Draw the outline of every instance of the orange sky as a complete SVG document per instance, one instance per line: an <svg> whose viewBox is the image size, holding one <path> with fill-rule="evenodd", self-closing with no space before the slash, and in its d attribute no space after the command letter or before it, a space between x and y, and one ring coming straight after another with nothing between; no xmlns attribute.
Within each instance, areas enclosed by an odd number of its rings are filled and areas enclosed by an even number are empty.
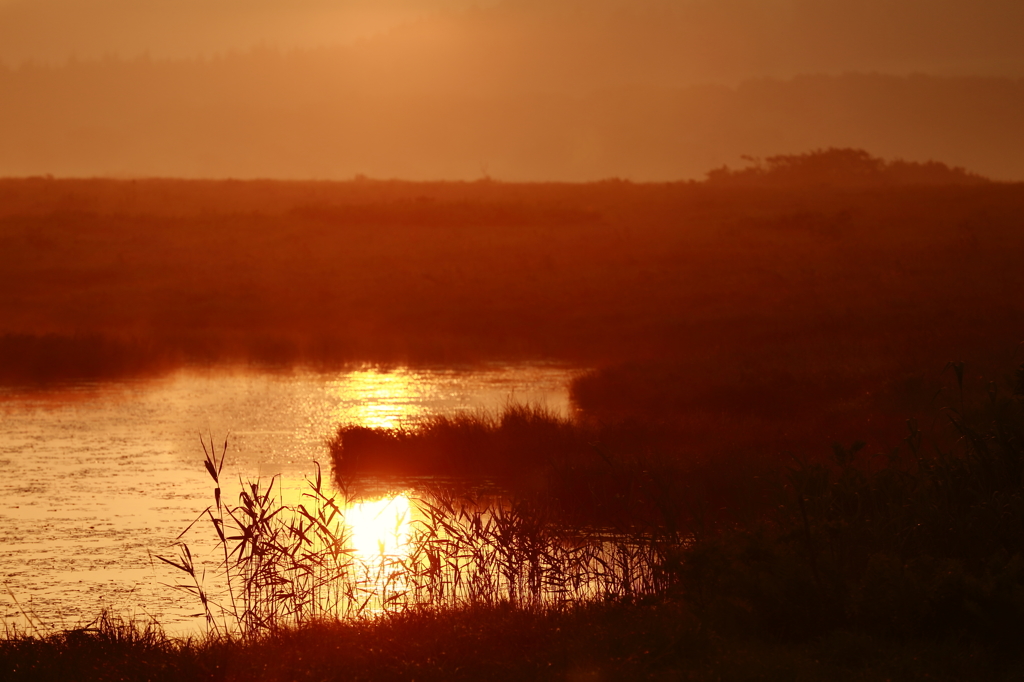
<svg viewBox="0 0 1024 682"><path fill-rule="evenodd" d="M1024 179L1024 140L1015 121L1024 120L1024 2L1007 0L487 0L0 0L0 163L0 174L348 177L356 173L391 177L589 180L613 175L648 181L700 176L715 165L738 163L740 155L794 154L819 146L858 146L880 156L944 161L1001 179Z"/></svg>
<svg viewBox="0 0 1024 682"><path fill-rule="evenodd" d="M249 48L259 44L288 49L350 44L417 21L461 24L471 30L473 8L509 25L533 22L534 31L555 33L574 46L588 33L612 53L620 53L625 45L649 58L658 56L673 64L678 80L787 76L808 72L856 71L919 72L948 75L1024 76L1024 3L1013 0L666 0L0 0L0 61L12 66L27 60L62 62L69 57L94 58L109 55L183 58ZM684 55L691 64L678 63Z"/></svg>

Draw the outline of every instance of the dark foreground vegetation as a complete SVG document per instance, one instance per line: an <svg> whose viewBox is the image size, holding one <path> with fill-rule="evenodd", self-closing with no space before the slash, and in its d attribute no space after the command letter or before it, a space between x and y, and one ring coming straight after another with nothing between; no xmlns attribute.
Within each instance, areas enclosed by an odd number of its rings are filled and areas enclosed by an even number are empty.
<svg viewBox="0 0 1024 682"><path fill-rule="evenodd" d="M951 389L926 428L910 419L905 439L881 453L836 444L827 456L766 470L730 472L762 493L757 504L718 499L733 508L728 516L694 514L694 505L663 506L656 498L686 502L694 489L652 472L649 458L619 457L614 479L630 481L629 499L642 503L622 507L614 534L567 521L558 493L518 491L509 505L460 512L451 501L435 502L423 525L422 552L381 565L385 598L376 616L359 612L359 588L341 595L353 558L332 551L338 507L317 478L307 506L280 510L259 483L244 491L237 507L221 502L218 479L224 453L208 455L208 469L219 490L209 516L238 579L231 621L212 613L210 635L186 641L169 639L158 629L107 617L80 629L48 635L10 635L0 643L0 665L10 679L376 679L1012 680L1024 675L1024 367L973 390L962 364L947 367ZM484 450L514 456L515 438L584 428L533 410L512 407L501 419L434 423L417 432L376 436L343 428L335 467L345 471L344 452L355 449L362 470L374 470L374 451L390 469L416 450L429 453L441 433L460 458ZM525 460L541 470L582 457L574 438L554 436L543 463ZM585 569L597 576L599 589L589 597L566 597L572 577ZM577 559L587 537L612 539L598 550ZM514 467L498 461L477 470L499 478ZM608 450L626 447L597 442L594 456L611 466ZM179 567L194 578L191 555L183 549ZM358 603L354 617L338 619L343 604ZM573 500L578 508L593 509L585 495ZM602 485L600 477L582 473L582 482ZM522 439L519 454L534 456ZM459 563L454 573L437 567ZM471 521L454 528L456 517Z"/></svg>
<svg viewBox="0 0 1024 682"><path fill-rule="evenodd" d="M256 641L221 640L172 641L156 631L107 619L87 629L40 638L9 638L0 642L0 655L6 679L15 680L366 680L595 680L770 680L804 682L823 680L1016 680L1024 672L1020 660L958 637L901 639L844 631L826 633L810 642L750 637L723 637L674 604L591 605L566 611L531 612L500 607L447 613L420 612L393 616L371 623L312 624L273 634Z"/></svg>

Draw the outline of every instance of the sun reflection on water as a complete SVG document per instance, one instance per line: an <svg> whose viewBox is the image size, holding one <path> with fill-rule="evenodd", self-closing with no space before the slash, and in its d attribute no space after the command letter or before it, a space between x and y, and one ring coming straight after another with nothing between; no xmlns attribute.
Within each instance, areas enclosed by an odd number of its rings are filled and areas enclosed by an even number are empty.
<svg viewBox="0 0 1024 682"><path fill-rule="evenodd" d="M403 493L374 500L361 501L351 504L346 514L345 519L350 531L350 543L358 558L365 562L387 558L393 560L407 557L410 551L411 535L411 516L412 506L408 496Z"/></svg>
<svg viewBox="0 0 1024 682"><path fill-rule="evenodd" d="M370 614L382 613L393 600L400 599L408 592L409 568L408 562L413 552L413 543L411 523L413 506L408 494L402 493L375 499L349 503L344 519L348 530L348 545L352 552L357 592L361 594L360 612Z"/></svg>
<svg viewBox="0 0 1024 682"><path fill-rule="evenodd" d="M362 370L349 373L343 382L338 382L334 389L348 399L338 408L345 413L346 420L373 428L394 428L414 422L425 414L424 387L415 374L407 370L382 371L378 370Z"/></svg>

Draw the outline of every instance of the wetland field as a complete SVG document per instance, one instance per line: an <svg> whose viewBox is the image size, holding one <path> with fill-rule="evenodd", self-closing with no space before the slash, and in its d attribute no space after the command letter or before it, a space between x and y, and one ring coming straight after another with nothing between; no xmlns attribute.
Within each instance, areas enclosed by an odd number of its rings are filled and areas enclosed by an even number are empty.
<svg viewBox="0 0 1024 682"><path fill-rule="evenodd" d="M711 172L703 182L637 183L616 179L590 183L410 182L361 178L343 182L0 178L0 562L7 636L0 642L0 667L10 679L925 679L1019 679L1024 663L1024 183L997 183L941 164L883 162L855 150L833 149Z"/></svg>

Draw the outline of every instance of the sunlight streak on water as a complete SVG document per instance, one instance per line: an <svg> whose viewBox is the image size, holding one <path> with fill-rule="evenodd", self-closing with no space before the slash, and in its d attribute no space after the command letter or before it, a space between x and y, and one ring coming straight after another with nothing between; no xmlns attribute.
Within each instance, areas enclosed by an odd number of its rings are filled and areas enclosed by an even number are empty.
<svg viewBox="0 0 1024 682"><path fill-rule="evenodd" d="M354 551L355 570L362 592L368 600L365 604L365 613L372 614L381 612L388 600L404 594L408 587L408 578L405 566L413 551L412 516L414 511L412 502L407 494L400 493L354 503L346 510L345 523L350 532L349 545Z"/></svg>
<svg viewBox="0 0 1024 682"><path fill-rule="evenodd" d="M382 558L401 559L408 557L410 550L411 526L411 504L408 495L403 493L378 499L353 503L346 512L345 520L351 532L350 543L360 559L365 562L377 561Z"/></svg>
<svg viewBox="0 0 1024 682"><path fill-rule="evenodd" d="M354 406L349 406L340 401L335 414L340 417L347 408L348 420L365 426L377 428L393 428L414 423L425 415L428 408L423 402L423 390L417 391L414 373L402 370L383 372L369 370L351 373L344 380L331 383L329 390L336 395L359 395L360 401Z"/></svg>

